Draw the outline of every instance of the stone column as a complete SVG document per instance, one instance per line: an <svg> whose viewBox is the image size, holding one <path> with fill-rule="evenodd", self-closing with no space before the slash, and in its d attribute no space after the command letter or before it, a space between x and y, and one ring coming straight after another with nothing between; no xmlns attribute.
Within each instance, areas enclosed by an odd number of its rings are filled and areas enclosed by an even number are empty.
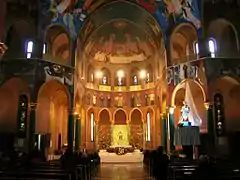
<svg viewBox="0 0 240 180"><path fill-rule="evenodd" d="M34 148L34 138L35 130L36 118L35 120L36 116L36 108L37 104L32 102L30 104L30 110L29 125L29 143L28 148L29 146L29 152L33 150Z"/></svg>
<svg viewBox="0 0 240 180"><path fill-rule="evenodd" d="M162 145L164 148L165 152L167 152L167 119L166 115L163 114L161 117L162 129Z"/></svg>
<svg viewBox="0 0 240 180"><path fill-rule="evenodd" d="M74 134L74 126L75 114L74 109L70 109L69 111L68 120L68 130L67 135L68 149L69 151L73 151Z"/></svg>
<svg viewBox="0 0 240 180"><path fill-rule="evenodd" d="M168 118L168 127L169 125L168 129L169 133L168 131L170 143L170 151L174 151L175 150L174 141L175 128L174 123L174 107L170 107L169 109Z"/></svg>
<svg viewBox="0 0 240 180"><path fill-rule="evenodd" d="M79 147L81 143L80 142L81 125L81 121L79 117L76 119L75 134L75 149L76 151L79 150Z"/></svg>
<svg viewBox="0 0 240 180"><path fill-rule="evenodd" d="M207 119L207 130L210 140L211 146L215 144L214 135L214 124L213 111L213 107L209 102L205 102L207 103L204 103L205 109L206 107Z"/></svg>

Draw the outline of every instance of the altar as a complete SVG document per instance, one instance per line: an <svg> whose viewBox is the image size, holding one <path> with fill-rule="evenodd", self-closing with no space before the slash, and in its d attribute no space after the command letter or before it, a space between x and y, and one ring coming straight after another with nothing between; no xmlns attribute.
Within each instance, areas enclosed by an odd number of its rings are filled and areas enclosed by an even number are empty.
<svg viewBox="0 0 240 180"><path fill-rule="evenodd" d="M115 153L110 153L106 151L108 150L100 150L99 155L101 159L101 163L139 163L143 162L143 153L139 151L141 150L135 149L132 153L128 153L121 155L119 155Z"/></svg>

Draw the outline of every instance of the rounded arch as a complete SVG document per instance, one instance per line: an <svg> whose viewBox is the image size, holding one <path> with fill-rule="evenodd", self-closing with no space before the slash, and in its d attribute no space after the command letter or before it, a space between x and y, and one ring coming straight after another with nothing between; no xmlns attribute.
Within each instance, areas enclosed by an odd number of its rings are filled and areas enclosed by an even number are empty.
<svg viewBox="0 0 240 180"><path fill-rule="evenodd" d="M215 39L216 41L218 55L223 56L236 56L237 52L239 52L239 39L238 32L236 28L231 22L226 19L222 18L218 18L210 22L209 27L207 33L208 33L208 37L211 37Z"/></svg>
<svg viewBox="0 0 240 180"><path fill-rule="evenodd" d="M70 94L66 86L66 85L63 84L57 80L51 80L47 82L46 82L43 84L42 85L38 91L38 97L37 97L38 99L41 94L45 94L50 95L50 96L54 94L54 92L58 91L60 90L65 92L63 93L66 93L67 98L69 106L70 104Z"/></svg>
<svg viewBox="0 0 240 180"><path fill-rule="evenodd" d="M139 83L139 73L140 71L138 67L133 67L131 70L130 74L131 82L130 80L131 84L132 85L138 85Z"/></svg>
<svg viewBox="0 0 240 180"><path fill-rule="evenodd" d="M146 72L147 70L146 75L146 82L149 83L153 82L154 80L154 72L153 68L151 64L148 64L146 68Z"/></svg>
<svg viewBox="0 0 240 180"><path fill-rule="evenodd" d="M144 26L148 26L147 27L151 32L151 33L156 35L157 37L162 36L161 28L159 24L154 17L149 11L144 8L145 6L139 2L139 4L129 1L122 1L116 0L118 1L112 1L107 3L103 3L96 8L91 12L85 20L79 32L78 37L80 38L80 42L86 42L87 38L91 36L89 35L92 34L96 28L90 28L92 27L92 23L91 19L97 17L98 19L101 13L104 17L108 17L103 20L100 18L96 23L97 27L102 25L103 23L108 22L114 19L124 18L125 19L129 19L129 21L136 22L136 24L140 24L140 27L143 22L144 22ZM128 16L128 14L117 13L115 14L111 13L111 11L106 9L112 9L112 7L117 7L117 11L123 12L120 10L125 9L127 12L126 8L130 10L128 12L132 12L137 11L136 15L132 16ZM148 17L145 22L141 20L143 19L139 19L139 14L143 14L143 17ZM118 17L116 17L116 14L119 14ZM111 15L106 15L109 13ZM139 23L137 22L140 21ZM83 33L86 32L88 33Z"/></svg>
<svg viewBox="0 0 240 180"><path fill-rule="evenodd" d="M113 114L113 120L115 124L116 122L120 124L126 124L128 122L128 118L126 110L122 109L124 108L120 108L116 110L115 110Z"/></svg>
<svg viewBox="0 0 240 180"><path fill-rule="evenodd" d="M90 113L94 113L95 116L95 112L94 107L91 106L87 108L86 112L89 116Z"/></svg>
<svg viewBox="0 0 240 180"><path fill-rule="evenodd" d="M100 123L101 118L101 114L104 113L106 114L107 113L109 117L109 119L110 123L112 119L111 112L108 108L102 108L98 113L98 119Z"/></svg>
<svg viewBox="0 0 240 180"><path fill-rule="evenodd" d="M194 25L190 23L180 23L182 24L178 24L172 31L170 37L170 55L171 61L170 63L171 65L181 63L187 60L187 61L193 59L191 58L195 57L194 48L194 44L197 40L198 38L197 31Z"/></svg>
<svg viewBox="0 0 240 180"><path fill-rule="evenodd" d="M171 98L172 103L172 107L176 108L175 109L174 112L175 126L178 126L177 125L181 119L182 115L182 111L181 111L184 105L184 102L189 106L191 113L189 121L191 122L193 126L198 126L200 127L200 131L204 133L207 132L207 119L205 105L204 105L206 101L206 95L204 89L201 84L196 81L190 79L186 79L181 83L177 86L175 88L173 93L172 94L172 100Z"/></svg>
<svg viewBox="0 0 240 180"><path fill-rule="evenodd" d="M44 54L44 58L50 59L51 61L56 62L60 64L69 65L73 65L73 63L75 63L70 61L71 57L71 50L72 48L71 43L71 39L68 32L64 26L60 24L54 24L46 28L45 33L45 41L44 43L46 51L46 54Z"/></svg>
<svg viewBox="0 0 240 180"><path fill-rule="evenodd" d="M213 103L214 101L214 96L217 94L221 94L223 98L223 102L222 107L224 112L226 128L227 132L231 132L238 131L240 130L240 125L239 121L240 115L239 109L240 101L240 96L239 92L240 88L240 80L230 76L221 76L223 77L219 77L212 82L211 81L209 86L210 92L210 96Z"/></svg>
<svg viewBox="0 0 240 180"><path fill-rule="evenodd" d="M111 83L111 73L109 69L105 67L104 66L101 70L102 76L100 84L105 85L110 85Z"/></svg>
<svg viewBox="0 0 240 180"><path fill-rule="evenodd" d="M30 90L29 90L27 82L26 82L22 79L18 77L14 77L7 80L0 86L0 107L1 105L0 114L0 123L1 129L0 127L0 132L15 133L17 133L17 121L19 105L19 101L21 96L26 96L28 100L28 105L30 105Z"/></svg>
<svg viewBox="0 0 240 180"><path fill-rule="evenodd" d="M141 121L143 121L143 113L140 108L135 108L131 109L131 111L129 112L130 122L131 122L132 113L135 111L136 111L140 112L141 116Z"/></svg>
<svg viewBox="0 0 240 180"><path fill-rule="evenodd" d="M155 117L155 111L153 107L149 106L148 108L147 106L146 113L150 112L148 113L151 113L152 117Z"/></svg>
<svg viewBox="0 0 240 180"><path fill-rule="evenodd" d="M94 83L95 78L94 69L92 65L88 65L87 70L87 82L92 83Z"/></svg>
<svg viewBox="0 0 240 180"><path fill-rule="evenodd" d="M187 82L191 82L196 84L200 89L202 93L203 101L206 102L207 98L206 93L203 86L198 82L190 79L186 79L184 80L175 87L172 93L171 104L172 107L175 107L175 100L176 94L180 89L184 88L184 87L186 83Z"/></svg>
<svg viewBox="0 0 240 180"><path fill-rule="evenodd" d="M68 117L69 113L73 113L74 112L69 112L70 102L71 101L69 93L65 85L56 80L50 80L52 81L45 82L40 88L38 92L37 100L36 117L36 133L43 134L49 134L52 145L49 150L51 154L56 150L61 150L62 145L67 143L67 131Z"/></svg>
<svg viewBox="0 0 240 180"><path fill-rule="evenodd" d="M35 27L32 22L29 21L25 19L20 19L22 20L15 21L8 29L6 33L5 43L8 48L8 49L3 57L5 59L22 58L26 58L26 41L33 40L35 39ZM38 52L34 52L32 53L36 53Z"/></svg>

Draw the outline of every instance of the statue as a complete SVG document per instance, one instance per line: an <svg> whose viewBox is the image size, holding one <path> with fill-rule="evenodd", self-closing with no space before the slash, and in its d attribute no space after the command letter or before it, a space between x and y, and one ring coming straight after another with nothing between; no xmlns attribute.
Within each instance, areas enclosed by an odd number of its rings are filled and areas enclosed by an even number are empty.
<svg viewBox="0 0 240 180"><path fill-rule="evenodd" d="M123 135L121 131L119 131L118 136L118 140L121 141L123 140Z"/></svg>
<svg viewBox="0 0 240 180"><path fill-rule="evenodd" d="M178 124L183 125L185 125L187 122L188 126L190 122L189 123L189 118L190 108L185 101L184 103L183 101L183 107L182 105L181 112L182 114L180 120Z"/></svg>

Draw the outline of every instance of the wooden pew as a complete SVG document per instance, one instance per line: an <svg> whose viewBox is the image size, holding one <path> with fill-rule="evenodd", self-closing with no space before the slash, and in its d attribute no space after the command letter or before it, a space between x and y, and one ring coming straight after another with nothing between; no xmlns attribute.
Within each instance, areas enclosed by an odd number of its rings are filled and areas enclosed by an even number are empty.
<svg viewBox="0 0 240 180"><path fill-rule="evenodd" d="M16 178L20 179L18 178L26 179L24 178L37 179L50 179L67 180L71 180L71 175L67 173L60 173L46 172L48 173L40 172L30 172L32 171L26 172L15 172L5 171L1 171L0 173L0 177Z"/></svg>

